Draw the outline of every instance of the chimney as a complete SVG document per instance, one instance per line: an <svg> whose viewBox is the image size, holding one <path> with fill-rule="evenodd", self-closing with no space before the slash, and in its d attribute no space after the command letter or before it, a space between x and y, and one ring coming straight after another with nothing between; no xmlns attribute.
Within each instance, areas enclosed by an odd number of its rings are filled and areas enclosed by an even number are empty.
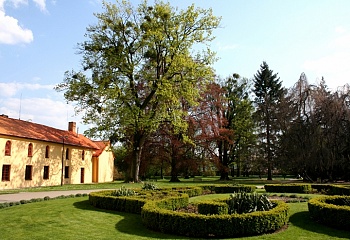
<svg viewBox="0 0 350 240"><path fill-rule="evenodd" d="M69 122L68 127L68 131L73 132L71 133L76 133L76 122Z"/></svg>

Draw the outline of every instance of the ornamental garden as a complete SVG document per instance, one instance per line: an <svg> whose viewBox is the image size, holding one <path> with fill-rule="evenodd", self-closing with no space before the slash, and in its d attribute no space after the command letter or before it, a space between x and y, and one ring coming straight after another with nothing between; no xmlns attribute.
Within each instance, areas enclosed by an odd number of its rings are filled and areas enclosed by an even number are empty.
<svg viewBox="0 0 350 240"><path fill-rule="evenodd" d="M139 214L143 225L152 230L164 233L191 237L210 238L220 238L250 236L276 232L287 227L290 215L288 201L308 201L308 206L311 219L334 228L346 230L350 229L350 189L344 186L334 185L290 184L268 184L264 186L267 194L260 194L256 192L255 186L226 184L216 185L204 185L193 187L158 188L154 183L146 183L139 189L130 189L123 187L116 190L108 190L90 193L89 202L92 206L103 209ZM323 193L327 195L310 199L293 198L291 194L288 198L275 197L268 193L313 193L311 192ZM218 193L227 193L227 197L197 202L196 204L190 204L189 199L197 196Z"/></svg>

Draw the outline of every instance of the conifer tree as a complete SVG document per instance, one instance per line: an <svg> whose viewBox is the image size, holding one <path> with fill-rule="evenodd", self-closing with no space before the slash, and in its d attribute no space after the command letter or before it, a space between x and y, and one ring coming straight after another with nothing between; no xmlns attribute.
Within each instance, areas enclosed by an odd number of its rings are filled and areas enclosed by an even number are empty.
<svg viewBox="0 0 350 240"><path fill-rule="evenodd" d="M272 180L272 171L275 152L276 148L278 145L278 134L279 134L277 121L278 113L278 106L285 92L279 77L271 71L268 65L265 61L260 65L260 68L254 76L254 89L253 89L255 96L254 101L256 105L255 119L257 123L259 136L259 144L262 151L261 156L265 163L268 171L268 175L267 180Z"/></svg>

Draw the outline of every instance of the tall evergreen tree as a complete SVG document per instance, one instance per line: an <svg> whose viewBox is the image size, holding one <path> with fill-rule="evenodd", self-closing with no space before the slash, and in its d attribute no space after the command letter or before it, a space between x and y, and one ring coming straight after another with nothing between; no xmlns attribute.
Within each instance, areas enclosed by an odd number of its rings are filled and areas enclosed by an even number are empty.
<svg viewBox="0 0 350 240"><path fill-rule="evenodd" d="M285 92L279 77L271 71L268 65L265 61L260 65L260 69L254 76L254 89L255 97L254 101L256 105L255 119L256 119L258 126L259 140L259 144L262 150L261 157L265 160L268 172L267 180L272 180L272 172L274 157L274 153L278 145L277 142L279 132L278 127L277 121L278 113L278 105L283 96Z"/></svg>

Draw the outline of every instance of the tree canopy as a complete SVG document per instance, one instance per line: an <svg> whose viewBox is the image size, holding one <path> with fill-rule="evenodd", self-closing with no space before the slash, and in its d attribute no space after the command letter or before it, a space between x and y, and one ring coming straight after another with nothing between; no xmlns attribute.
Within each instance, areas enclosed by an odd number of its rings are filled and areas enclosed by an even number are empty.
<svg viewBox="0 0 350 240"><path fill-rule="evenodd" d="M214 16L211 9L204 9L196 8L193 4L183 11L173 7L168 3L157 1L151 7L146 0L136 7L127 1L119 1L115 4L103 1L104 12L94 14L98 20L97 24L88 26L86 36L87 40L79 44L79 52L82 56L82 69L78 71L67 71L63 83L59 84L56 89L64 92L65 99L76 103L76 111L84 113L83 122L96 126L87 131L90 136L108 138L117 141L126 141L133 152L132 163L127 180L138 181L138 174L144 141L149 134L157 129L162 122L166 121L171 123L178 132L185 130L187 126L183 116L187 114L181 106L185 102L192 105L196 104L199 94L198 89L213 79L213 71L211 65L215 59L215 55L206 44L213 40L212 31L218 27L220 18Z"/></svg>

